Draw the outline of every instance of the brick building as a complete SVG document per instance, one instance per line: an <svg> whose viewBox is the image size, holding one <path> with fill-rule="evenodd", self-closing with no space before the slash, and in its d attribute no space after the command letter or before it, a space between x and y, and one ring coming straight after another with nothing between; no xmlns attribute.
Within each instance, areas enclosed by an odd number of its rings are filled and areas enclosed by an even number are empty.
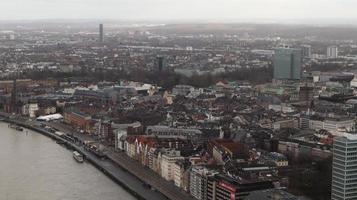
<svg viewBox="0 0 357 200"><path fill-rule="evenodd" d="M92 133L92 127L93 123L91 117L88 115L76 112L65 112L64 115L64 122L76 128L77 128L86 133Z"/></svg>

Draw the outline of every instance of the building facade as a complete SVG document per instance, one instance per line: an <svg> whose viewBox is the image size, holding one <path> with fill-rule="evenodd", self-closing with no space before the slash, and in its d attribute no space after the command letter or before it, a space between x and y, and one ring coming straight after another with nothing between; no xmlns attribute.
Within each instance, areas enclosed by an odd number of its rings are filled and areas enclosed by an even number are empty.
<svg viewBox="0 0 357 200"><path fill-rule="evenodd" d="M332 185L331 200L348 200L357 199L357 135L349 134L345 134L342 136L334 138L333 151L332 179Z"/></svg>
<svg viewBox="0 0 357 200"><path fill-rule="evenodd" d="M327 58L333 58L333 59L338 57L338 47L336 46L329 46L327 49Z"/></svg>
<svg viewBox="0 0 357 200"><path fill-rule="evenodd" d="M303 45L301 46L302 50L302 54L304 58L311 58L312 52L312 50L311 45Z"/></svg>
<svg viewBox="0 0 357 200"><path fill-rule="evenodd" d="M86 133L91 133L92 131L91 123L92 121L91 116L80 113L74 112L65 112L64 115L64 122L67 124L71 125L76 128L79 129L81 130L79 131L83 131Z"/></svg>
<svg viewBox="0 0 357 200"><path fill-rule="evenodd" d="M276 50L275 48L275 53L273 61L274 63L274 79L279 80L299 80L301 77L301 65L302 61L301 56L301 50L299 49L285 48L277 48Z"/></svg>
<svg viewBox="0 0 357 200"><path fill-rule="evenodd" d="M185 158L180 155L180 151L174 150L172 150L164 152L161 158L161 174L164 179L169 181L174 180L175 174L175 170L174 172L175 166L175 162L179 160L183 160Z"/></svg>

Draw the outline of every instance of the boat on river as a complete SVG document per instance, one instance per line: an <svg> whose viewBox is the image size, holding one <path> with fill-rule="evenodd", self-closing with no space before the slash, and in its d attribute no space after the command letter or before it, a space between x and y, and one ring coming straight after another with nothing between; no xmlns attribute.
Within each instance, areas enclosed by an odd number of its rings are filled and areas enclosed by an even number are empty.
<svg viewBox="0 0 357 200"><path fill-rule="evenodd" d="M84 161L83 155L76 151L73 152L73 157L77 162L81 163L85 162Z"/></svg>

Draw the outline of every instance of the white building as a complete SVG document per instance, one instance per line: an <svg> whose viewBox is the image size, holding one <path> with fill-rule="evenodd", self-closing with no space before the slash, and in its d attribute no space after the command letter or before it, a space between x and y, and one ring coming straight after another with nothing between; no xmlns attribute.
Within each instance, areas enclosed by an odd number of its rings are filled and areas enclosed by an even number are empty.
<svg viewBox="0 0 357 200"><path fill-rule="evenodd" d="M37 117L36 116L37 112L39 109L38 103L29 103L25 105L22 108L22 114L30 117L31 118Z"/></svg>
<svg viewBox="0 0 357 200"><path fill-rule="evenodd" d="M355 120L353 119L345 118L347 119L321 119L323 120L315 119L310 119L307 117L301 117L300 120L300 128L306 129L310 129L318 131L322 129L326 130L332 133L333 134L335 134L339 132L349 130L347 131L352 130L355 124Z"/></svg>
<svg viewBox="0 0 357 200"><path fill-rule="evenodd" d="M331 199L334 200L340 200L357 199L357 134L352 134L344 133L343 135L334 139L333 150L332 180L332 184Z"/></svg>
<svg viewBox="0 0 357 200"><path fill-rule="evenodd" d="M174 170L175 162L179 160L183 160L184 158L183 156L182 158L180 151L175 150L171 150L163 153L161 157L161 175L165 180L169 181L174 180L174 176L175 176Z"/></svg>
<svg viewBox="0 0 357 200"><path fill-rule="evenodd" d="M174 182L175 186L176 186L184 190L184 191L188 191L189 187L189 165L190 165L188 161L182 160L175 162L174 167Z"/></svg>
<svg viewBox="0 0 357 200"><path fill-rule="evenodd" d="M329 46L327 49L327 58L337 58L338 56L338 47L336 46Z"/></svg>
<svg viewBox="0 0 357 200"><path fill-rule="evenodd" d="M115 141L115 150L125 151L123 150L127 149L125 147L125 143L126 145L125 141L127 134L127 130L123 129L116 129L115 131L114 129Z"/></svg>
<svg viewBox="0 0 357 200"><path fill-rule="evenodd" d="M28 104L29 106L28 111L29 109L29 117L32 118L36 117L36 114L39 109L38 103L32 103Z"/></svg>
<svg viewBox="0 0 357 200"><path fill-rule="evenodd" d="M126 154L131 158L136 158L137 153L136 149L137 139L133 140L135 141L129 140L125 140L125 142L124 146Z"/></svg>
<svg viewBox="0 0 357 200"><path fill-rule="evenodd" d="M357 78L355 78L351 81L350 85L351 83L351 87L356 88L357 88Z"/></svg>
<svg viewBox="0 0 357 200"><path fill-rule="evenodd" d="M175 176L174 170L175 162L179 160L183 160L185 158L181 156L180 151L174 150L169 150L171 151L167 151L162 155L161 160L161 175L164 179L169 181L174 180L174 176Z"/></svg>

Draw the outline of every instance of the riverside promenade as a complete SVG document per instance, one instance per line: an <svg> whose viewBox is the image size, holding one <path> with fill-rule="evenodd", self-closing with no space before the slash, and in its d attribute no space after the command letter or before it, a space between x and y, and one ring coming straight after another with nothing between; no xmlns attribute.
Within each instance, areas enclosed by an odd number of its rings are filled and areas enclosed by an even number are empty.
<svg viewBox="0 0 357 200"><path fill-rule="evenodd" d="M13 123L35 131L52 138L57 141L61 141L74 150L81 152L86 158L90 162L96 167L113 180L126 189L139 199L156 200L164 199L181 200L194 200L191 196L177 187L171 182L165 180L153 171L145 167L135 160L132 159L123 152L116 152L108 148L106 152L106 157L109 159L100 159L92 153L85 150L83 146L70 142L36 125L36 122L28 122L21 119L11 119L1 113L0 116L4 117L4 122ZM76 132L70 128L60 123L46 123L50 126L68 134L72 134L84 141L84 140L88 139L88 136ZM152 188L148 187L148 184Z"/></svg>
<svg viewBox="0 0 357 200"><path fill-rule="evenodd" d="M111 149L107 147L106 154L107 158L111 160L119 166L135 176L143 182L150 186L161 193L169 199L174 200L193 200L193 198L187 193L181 190L172 183L174 182L169 182L161 177L156 173L150 169L144 166L136 160L132 159L123 152L118 152ZM52 123L45 123L48 125L61 131L61 132L74 134L77 137L83 140L91 139L89 136L78 133L71 128L61 123L54 122Z"/></svg>

